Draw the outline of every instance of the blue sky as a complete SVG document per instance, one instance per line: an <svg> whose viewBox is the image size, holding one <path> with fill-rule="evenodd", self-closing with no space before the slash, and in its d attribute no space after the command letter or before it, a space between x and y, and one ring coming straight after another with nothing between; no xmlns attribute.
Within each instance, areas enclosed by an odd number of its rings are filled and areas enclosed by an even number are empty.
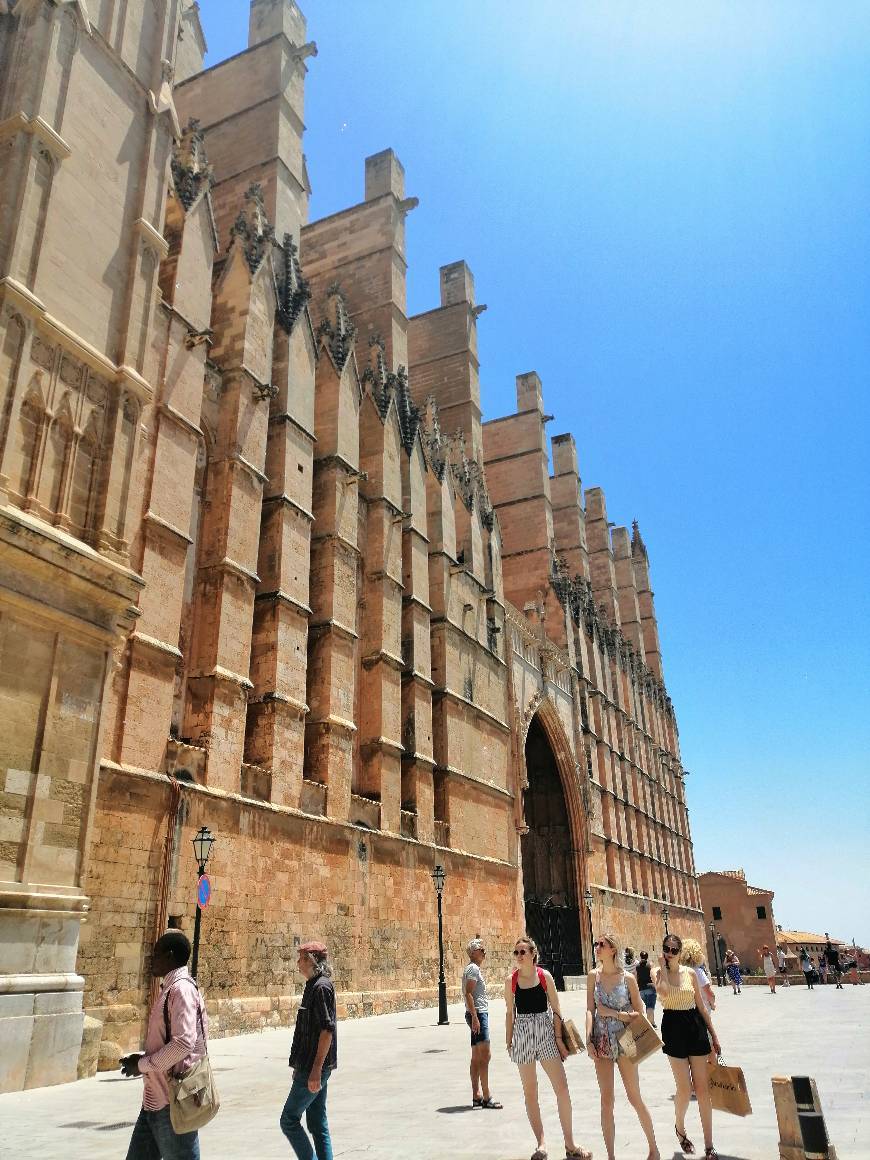
<svg viewBox="0 0 870 1160"><path fill-rule="evenodd" d="M639 520L651 557L667 684L677 707L698 870L744 867L751 882L774 889L777 922L870 943L868 752L870 748L870 655L867 449L870 322L870 6L863 2L675 2L464 0L302 0L319 56L309 62L305 144L313 188L312 219L361 201L364 156L391 145L406 165L408 195L421 200L408 222L409 312L437 305L439 265L465 258L475 274L478 299L490 307L479 323L483 406L487 418L513 410L515 375L535 368L543 379L551 435L571 430L577 438L584 484L604 487L611 521ZM246 0L202 0L211 64L246 46Z"/></svg>

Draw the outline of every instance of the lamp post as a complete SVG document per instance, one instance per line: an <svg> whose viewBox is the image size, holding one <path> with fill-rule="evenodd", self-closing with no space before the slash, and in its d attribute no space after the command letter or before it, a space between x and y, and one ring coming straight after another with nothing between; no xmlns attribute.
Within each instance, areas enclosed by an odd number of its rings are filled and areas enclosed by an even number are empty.
<svg viewBox="0 0 870 1160"><path fill-rule="evenodd" d="M591 958L591 969L594 969L595 961L594 935L592 919L593 897L591 890L588 886L584 893L584 899L588 914L588 921L590 938Z"/></svg>
<svg viewBox="0 0 870 1160"><path fill-rule="evenodd" d="M437 897L439 958L439 970L438 993L439 1012L438 1025L445 1025L449 1023L447 1008L447 999L444 969L443 920L442 899L446 876L444 869L441 864L437 864L431 874L435 886Z"/></svg>
<svg viewBox="0 0 870 1160"><path fill-rule="evenodd" d="M203 825L192 840L195 856L198 866L197 902L190 973L194 979L197 978L202 908L200 901L200 889L205 870L215 839L207 827Z"/></svg>
<svg viewBox="0 0 870 1160"><path fill-rule="evenodd" d="M664 925L665 938L669 937L669 928L668 924L669 914L668 902L667 897L665 897L661 908L661 913Z"/></svg>
<svg viewBox="0 0 870 1160"><path fill-rule="evenodd" d="M709 925L713 955L713 963L715 970L717 981L717 985L721 987L723 983L722 973L720 969L720 962L719 957L715 923L712 919Z"/></svg>

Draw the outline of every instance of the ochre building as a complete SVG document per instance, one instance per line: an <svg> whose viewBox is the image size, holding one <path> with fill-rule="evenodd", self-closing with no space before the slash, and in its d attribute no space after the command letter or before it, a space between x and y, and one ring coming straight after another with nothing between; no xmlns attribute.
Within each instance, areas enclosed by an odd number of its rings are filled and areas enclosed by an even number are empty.
<svg viewBox="0 0 870 1160"><path fill-rule="evenodd" d="M705 872L698 876L701 904L708 936L706 942L710 965L715 969L717 958L720 965L724 964L726 950L731 949L737 953L743 971L753 970L757 973L762 969L761 950L765 944L773 952L779 941L773 910L774 891L749 884L743 869Z"/></svg>
<svg viewBox="0 0 870 1160"><path fill-rule="evenodd" d="M331 945L343 1012L352 1014L434 1003L438 971L433 866L443 865L446 966L453 993L469 936L486 936L492 973L507 972L513 938L528 927L557 975L581 975L590 963L591 931L611 930L638 946L658 946L666 901L672 930L703 935L675 716L664 682L647 552L637 528L611 527L601 489L582 489L573 437L547 438L543 389L536 373L519 375L515 413L482 421L474 280L464 261L441 268L439 304L415 318L406 313L405 229L415 204L392 150L367 159L361 203L320 221L308 222L309 180L302 148L304 83L315 49L291 0L253 0L248 49L206 71L197 6L185 0L20 0L0 14L0 1025L0 1090L68 1080L138 1044L149 997L148 947L168 923L192 931L196 874L190 838L204 824L214 833L213 901L203 915L200 972L216 1034L287 1021L297 1001L296 944L316 935Z"/></svg>

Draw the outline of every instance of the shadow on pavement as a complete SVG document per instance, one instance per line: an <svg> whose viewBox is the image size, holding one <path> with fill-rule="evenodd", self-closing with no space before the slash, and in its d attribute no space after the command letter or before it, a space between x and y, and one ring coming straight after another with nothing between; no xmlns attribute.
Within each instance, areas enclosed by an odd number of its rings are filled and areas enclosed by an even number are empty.
<svg viewBox="0 0 870 1160"><path fill-rule="evenodd" d="M467 1112L471 1112L477 1110L466 1104L462 1105L442 1107L437 1109L437 1112L444 1114L453 1114Z"/></svg>

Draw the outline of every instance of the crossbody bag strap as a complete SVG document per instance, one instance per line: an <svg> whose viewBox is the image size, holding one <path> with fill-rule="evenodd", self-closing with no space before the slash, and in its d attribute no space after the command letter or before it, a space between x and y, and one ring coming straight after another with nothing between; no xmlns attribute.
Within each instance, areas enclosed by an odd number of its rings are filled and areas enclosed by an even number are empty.
<svg viewBox="0 0 870 1160"><path fill-rule="evenodd" d="M173 987L178 983L189 981L196 987L197 993L197 1013L199 1028L207 1051L208 1044L202 1016L202 999L197 986L193 979L178 979L167 989L164 1005L164 1025L166 1037L166 1043L170 1042L172 1037L171 1032L171 1021L169 1011L169 998Z"/></svg>

